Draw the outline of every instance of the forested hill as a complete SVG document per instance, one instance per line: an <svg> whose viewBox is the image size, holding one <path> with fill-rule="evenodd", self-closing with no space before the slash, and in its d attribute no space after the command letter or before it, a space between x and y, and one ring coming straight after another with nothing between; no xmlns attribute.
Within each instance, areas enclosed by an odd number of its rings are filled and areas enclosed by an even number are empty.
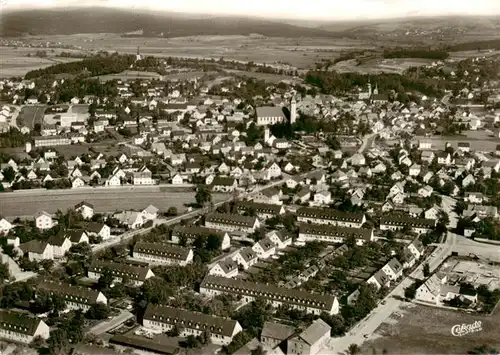
<svg viewBox="0 0 500 355"><path fill-rule="evenodd" d="M86 9L25 11L1 14L0 36L18 36L26 34L39 35L48 35L86 33L124 33L143 30L145 36L157 36L163 33L167 37L177 37L199 35L240 35L259 34L270 37L286 37L290 38L309 37L323 37L332 38L338 36L334 33L319 29L309 28L259 19L230 17L195 18L172 14L138 13L122 10L103 8L84 8Z"/></svg>

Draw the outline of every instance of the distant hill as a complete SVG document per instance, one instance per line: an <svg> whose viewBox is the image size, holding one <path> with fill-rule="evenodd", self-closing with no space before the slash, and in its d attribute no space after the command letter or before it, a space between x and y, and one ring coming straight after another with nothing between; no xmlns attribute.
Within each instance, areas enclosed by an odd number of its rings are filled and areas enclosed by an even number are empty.
<svg viewBox="0 0 500 355"><path fill-rule="evenodd" d="M161 34L167 37L176 37L200 35L246 35L255 33L270 37L286 37L290 38L309 37L337 37L336 33L316 28L310 28L289 24L259 19L228 17L202 17L196 18L184 16L178 14L138 13L122 10L103 8L85 8L85 10L80 9L24 11L5 13L0 16L0 36L7 37L26 35L49 35L85 33L126 33L143 30L144 36L157 36Z"/></svg>
<svg viewBox="0 0 500 355"><path fill-rule="evenodd" d="M387 39L406 42L418 41L427 42L440 42L444 43L465 41L480 38L488 39L492 37L497 37L500 32L500 16L487 17L479 16L444 16L442 17L422 17L376 20L352 22L352 21L323 23L314 28L335 32L339 34L344 32L344 35L352 38L367 39L378 39L382 40Z"/></svg>

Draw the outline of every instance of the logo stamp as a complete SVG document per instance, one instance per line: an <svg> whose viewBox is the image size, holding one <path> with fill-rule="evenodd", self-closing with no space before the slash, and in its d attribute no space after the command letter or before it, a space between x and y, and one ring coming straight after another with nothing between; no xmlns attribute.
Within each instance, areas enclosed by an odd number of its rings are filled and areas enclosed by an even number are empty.
<svg viewBox="0 0 500 355"><path fill-rule="evenodd" d="M464 336L468 334L474 333L482 331L482 322L480 321L475 321L474 323L470 324L464 324L466 323L454 325L451 329L451 332L453 336Z"/></svg>

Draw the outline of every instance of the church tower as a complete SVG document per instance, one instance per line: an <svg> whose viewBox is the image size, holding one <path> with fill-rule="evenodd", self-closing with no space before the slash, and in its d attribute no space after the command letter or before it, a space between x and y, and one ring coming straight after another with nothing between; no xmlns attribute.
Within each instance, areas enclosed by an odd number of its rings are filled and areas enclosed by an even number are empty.
<svg viewBox="0 0 500 355"><path fill-rule="evenodd" d="M137 47L136 61L142 60L143 59L141 54L140 53L140 47Z"/></svg>
<svg viewBox="0 0 500 355"><path fill-rule="evenodd" d="M372 89L371 82L368 82L368 93L370 99L372 95Z"/></svg>
<svg viewBox="0 0 500 355"><path fill-rule="evenodd" d="M378 85L377 83L373 92L373 95L378 95L379 91L378 90Z"/></svg>
<svg viewBox="0 0 500 355"><path fill-rule="evenodd" d="M297 116L296 107L296 103L295 96L292 97L292 98L290 110L290 124L294 124L296 121L296 114Z"/></svg>

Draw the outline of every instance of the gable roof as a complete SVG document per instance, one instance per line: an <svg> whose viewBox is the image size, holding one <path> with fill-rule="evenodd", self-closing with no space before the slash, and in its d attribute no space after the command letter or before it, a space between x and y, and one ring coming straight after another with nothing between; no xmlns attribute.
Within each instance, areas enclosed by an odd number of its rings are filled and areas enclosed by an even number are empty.
<svg viewBox="0 0 500 355"><path fill-rule="evenodd" d="M13 332L20 333L32 336L35 332L39 325L41 320L26 314L18 312L0 310L0 329Z"/></svg>

